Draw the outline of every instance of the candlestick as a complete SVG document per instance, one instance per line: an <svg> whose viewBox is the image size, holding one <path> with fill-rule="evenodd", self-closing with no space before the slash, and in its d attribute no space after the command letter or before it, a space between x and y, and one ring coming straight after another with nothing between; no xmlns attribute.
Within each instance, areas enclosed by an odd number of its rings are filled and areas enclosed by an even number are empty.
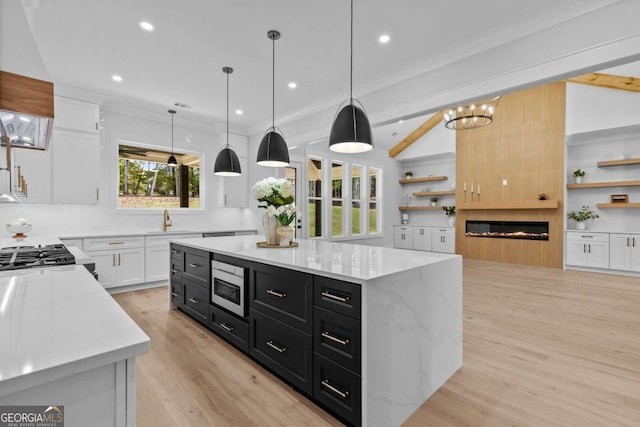
<svg viewBox="0 0 640 427"><path fill-rule="evenodd" d="M480 186L478 183L477 190L477 194L480 195Z"/></svg>
<svg viewBox="0 0 640 427"><path fill-rule="evenodd" d="M471 184L471 191L472 195L474 191L474 186L472 182Z"/></svg>
<svg viewBox="0 0 640 427"><path fill-rule="evenodd" d="M466 184L466 180L464 183L464 190L466 193L467 188Z"/></svg>

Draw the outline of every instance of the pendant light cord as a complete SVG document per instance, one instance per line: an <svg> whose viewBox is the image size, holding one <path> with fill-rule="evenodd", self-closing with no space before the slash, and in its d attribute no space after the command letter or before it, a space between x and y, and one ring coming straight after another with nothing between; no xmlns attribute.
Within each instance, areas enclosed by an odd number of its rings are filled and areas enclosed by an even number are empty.
<svg viewBox="0 0 640 427"><path fill-rule="evenodd" d="M172 157L174 154L174 123L173 121L174 113L171 113L171 133L172 151Z"/></svg>
<svg viewBox="0 0 640 427"><path fill-rule="evenodd" d="M272 126L275 132L275 37L273 37L272 40Z"/></svg>
<svg viewBox="0 0 640 427"><path fill-rule="evenodd" d="M353 104L353 0L351 0L351 6L350 29L350 103Z"/></svg>
<svg viewBox="0 0 640 427"><path fill-rule="evenodd" d="M227 73L227 85L226 87L227 91L226 108L226 146L228 149L229 145L229 73Z"/></svg>

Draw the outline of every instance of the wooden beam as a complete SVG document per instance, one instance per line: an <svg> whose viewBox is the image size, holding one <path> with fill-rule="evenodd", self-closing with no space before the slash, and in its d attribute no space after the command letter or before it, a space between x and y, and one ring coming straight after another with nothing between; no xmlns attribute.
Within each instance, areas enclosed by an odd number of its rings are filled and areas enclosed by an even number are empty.
<svg viewBox="0 0 640 427"><path fill-rule="evenodd" d="M404 150L416 141L439 123L442 121L442 116L440 112L436 113L423 123L410 134L397 144L389 150L389 157L393 158L400 154Z"/></svg>
<svg viewBox="0 0 640 427"><path fill-rule="evenodd" d="M640 93L640 79L636 78L606 74L596 73L591 73L568 79L567 80L568 82L608 88L613 89L622 90Z"/></svg>

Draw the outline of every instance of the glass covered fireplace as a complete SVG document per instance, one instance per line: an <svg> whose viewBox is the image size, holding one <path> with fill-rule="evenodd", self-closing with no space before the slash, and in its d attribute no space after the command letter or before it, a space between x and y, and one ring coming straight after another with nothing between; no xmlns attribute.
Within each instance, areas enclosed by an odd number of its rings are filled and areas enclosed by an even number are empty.
<svg viewBox="0 0 640 427"><path fill-rule="evenodd" d="M470 237L500 238L515 239L538 240L549 240L549 222L502 221L470 220L466 220L465 236Z"/></svg>

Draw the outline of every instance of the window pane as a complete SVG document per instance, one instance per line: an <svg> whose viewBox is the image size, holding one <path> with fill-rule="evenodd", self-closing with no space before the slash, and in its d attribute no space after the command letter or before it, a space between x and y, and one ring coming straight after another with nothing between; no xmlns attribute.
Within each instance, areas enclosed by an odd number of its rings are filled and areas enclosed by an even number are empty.
<svg viewBox="0 0 640 427"><path fill-rule="evenodd" d="M361 194L360 190L361 184L361 176L362 172L361 167L357 166L353 166L352 169L351 187L352 203L351 233L355 235L361 233L360 220L361 208L360 210L361 202Z"/></svg>
<svg viewBox="0 0 640 427"><path fill-rule="evenodd" d="M369 233L378 233L378 219L377 204L378 186L377 186L380 169L370 168L369 173L369 219L368 217L369 225Z"/></svg>
<svg viewBox="0 0 640 427"><path fill-rule="evenodd" d="M332 219L331 217L332 225L332 236L343 236L343 199L342 194L343 172L343 168L342 164L336 163L332 163L332 207L331 211Z"/></svg>
<svg viewBox="0 0 640 427"><path fill-rule="evenodd" d="M200 171L199 166L200 160L199 155L174 153L178 161L179 167L169 167L166 162L171 154L161 150L135 146L119 145L119 156L118 160L119 172L119 181L118 208L200 208Z"/></svg>
<svg viewBox="0 0 640 427"><path fill-rule="evenodd" d="M287 166L289 167L285 167L285 178L291 185L293 189L293 194L297 196L297 187L296 189L297 181L297 169L294 167ZM299 218L296 214L296 218L292 225L293 227L294 239L296 238L298 229L297 225ZM293 205L297 207L297 200L294 200Z"/></svg>
<svg viewBox="0 0 640 427"><path fill-rule="evenodd" d="M322 199L322 160L313 159L309 159L308 164L308 185L309 189L308 210L309 237L318 237L322 236Z"/></svg>

